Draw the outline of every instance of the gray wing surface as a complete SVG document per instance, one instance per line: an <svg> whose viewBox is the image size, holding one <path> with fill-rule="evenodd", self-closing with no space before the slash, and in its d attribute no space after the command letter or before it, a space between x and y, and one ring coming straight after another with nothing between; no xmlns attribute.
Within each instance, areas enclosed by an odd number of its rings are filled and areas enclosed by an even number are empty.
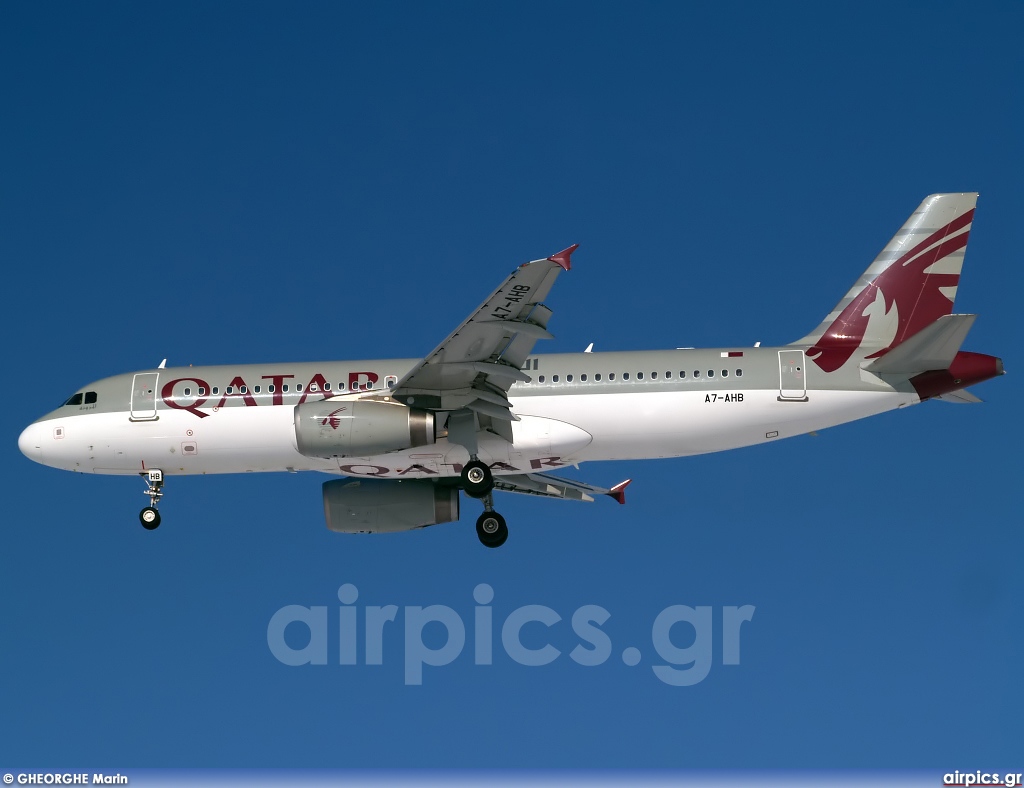
<svg viewBox="0 0 1024 788"><path fill-rule="evenodd" d="M510 423L518 419L511 411L507 393L513 382L531 380L522 369L537 340L553 338L546 327L552 311L542 303L560 273L570 268L570 255L577 249L575 245L551 257L526 263L514 270L496 290L450 335L397 383L392 393L396 400L420 408L437 411L455 411L467 409L477 416L482 425L511 441L512 435Z"/></svg>
<svg viewBox="0 0 1024 788"><path fill-rule="evenodd" d="M524 474L495 476L495 488L503 491L573 500L594 501L593 495L608 495L621 503L625 502L625 489L631 481L627 479L609 489L572 480L557 477L547 474Z"/></svg>

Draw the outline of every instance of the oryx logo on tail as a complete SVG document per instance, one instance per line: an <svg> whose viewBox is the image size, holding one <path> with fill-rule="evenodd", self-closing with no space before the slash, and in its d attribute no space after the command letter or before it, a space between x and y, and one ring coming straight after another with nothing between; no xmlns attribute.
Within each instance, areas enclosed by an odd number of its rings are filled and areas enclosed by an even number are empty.
<svg viewBox="0 0 1024 788"><path fill-rule="evenodd" d="M977 193L934 195L927 198L882 251L856 284L816 330L796 344L809 344L808 355L825 373L839 369L860 349L867 351L861 358L874 358L882 355L945 315L951 314L973 218Z"/></svg>

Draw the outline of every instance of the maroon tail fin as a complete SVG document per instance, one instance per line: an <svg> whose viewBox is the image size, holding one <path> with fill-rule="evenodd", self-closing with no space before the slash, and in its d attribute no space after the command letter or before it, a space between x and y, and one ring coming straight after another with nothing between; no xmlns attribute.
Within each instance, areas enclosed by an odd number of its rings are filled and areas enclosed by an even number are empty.
<svg viewBox="0 0 1024 788"><path fill-rule="evenodd" d="M934 194L926 198L845 296L815 331L793 344L808 345L807 355L826 373L843 367L856 353L859 359L878 357L943 316L951 314L975 209L977 193Z"/></svg>

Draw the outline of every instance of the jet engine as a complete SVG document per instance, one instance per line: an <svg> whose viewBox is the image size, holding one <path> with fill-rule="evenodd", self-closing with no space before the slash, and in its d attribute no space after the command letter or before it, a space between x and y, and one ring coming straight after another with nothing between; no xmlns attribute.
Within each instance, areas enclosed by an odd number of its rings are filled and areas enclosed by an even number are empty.
<svg viewBox="0 0 1024 788"><path fill-rule="evenodd" d="M442 486L429 480L339 479L323 483L323 498L326 523L331 531L347 533L374 533L404 531L459 519L459 489L454 486Z"/></svg>
<svg viewBox="0 0 1024 788"><path fill-rule="evenodd" d="M390 400L351 400L339 398L301 404L295 407L294 418L297 451L305 456L325 458L338 457L366 457L435 443L434 416L432 412L410 408Z"/></svg>

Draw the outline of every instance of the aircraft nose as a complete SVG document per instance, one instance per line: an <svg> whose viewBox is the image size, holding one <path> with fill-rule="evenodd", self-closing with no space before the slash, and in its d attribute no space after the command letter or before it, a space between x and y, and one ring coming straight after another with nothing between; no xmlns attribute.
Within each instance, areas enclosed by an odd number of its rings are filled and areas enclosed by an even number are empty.
<svg viewBox="0 0 1024 788"><path fill-rule="evenodd" d="M36 462L42 463L42 439L45 431L45 427L38 423L33 423L27 427L21 432L18 442L19 448L24 455L30 459Z"/></svg>

